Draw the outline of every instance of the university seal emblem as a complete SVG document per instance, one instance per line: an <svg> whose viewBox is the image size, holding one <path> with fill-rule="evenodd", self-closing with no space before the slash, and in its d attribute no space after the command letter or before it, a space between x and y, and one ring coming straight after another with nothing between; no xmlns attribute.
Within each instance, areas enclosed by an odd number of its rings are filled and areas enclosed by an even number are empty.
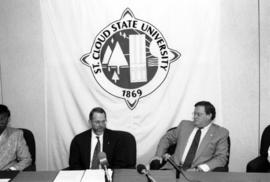
<svg viewBox="0 0 270 182"><path fill-rule="evenodd" d="M165 39L161 33L156 27L145 21L136 18L131 10L127 8L123 13L120 19L111 23L99 32L92 45L90 52L82 56L80 60L84 64L90 67L94 77L100 86L111 95L125 100L126 104L131 110L136 107L140 99L147 96L155 91L162 83L165 80L170 68L170 64L175 61L180 57L180 53L176 50L170 49Z"/></svg>

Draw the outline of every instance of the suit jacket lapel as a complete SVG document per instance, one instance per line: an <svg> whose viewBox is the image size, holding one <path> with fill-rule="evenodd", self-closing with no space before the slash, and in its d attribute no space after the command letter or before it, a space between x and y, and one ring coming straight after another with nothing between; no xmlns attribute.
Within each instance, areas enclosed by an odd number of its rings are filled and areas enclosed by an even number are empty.
<svg viewBox="0 0 270 182"><path fill-rule="evenodd" d="M84 146L85 148L83 150L84 153L83 154L85 161L85 165L87 166L84 166L88 169L90 166L90 162L91 158L90 160L91 150L91 143L92 131L90 128L89 132L89 136L88 134L86 139L85 137L85 141L86 141Z"/></svg>
<svg viewBox="0 0 270 182"><path fill-rule="evenodd" d="M179 163L180 163L182 159L185 148L187 144L188 139L190 135L194 128L194 126L192 125L186 125L189 127L184 128L183 127L181 132L184 134L181 134L180 141L177 142L180 142L179 148L180 146L179 153L180 154L177 154L179 158L178 157Z"/></svg>
<svg viewBox="0 0 270 182"><path fill-rule="evenodd" d="M109 150L109 136L107 131L105 128L103 138L103 151L107 154Z"/></svg>
<svg viewBox="0 0 270 182"><path fill-rule="evenodd" d="M196 161L201 154L203 152L210 142L213 136L214 136L215 128L214 124L212 124L208 130L200 144L195 156L194 161Z"/></svg>

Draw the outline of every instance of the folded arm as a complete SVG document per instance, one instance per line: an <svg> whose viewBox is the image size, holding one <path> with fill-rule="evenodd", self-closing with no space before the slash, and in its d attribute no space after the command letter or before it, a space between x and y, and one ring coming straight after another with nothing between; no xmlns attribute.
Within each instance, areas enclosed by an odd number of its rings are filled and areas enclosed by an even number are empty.
<svg viewBox="0 0 270 182"><path fill-rule="evenodd" d="M30 153L27 145L25 140L23 136L23 132L21 130L18 135L18 137L16 153L17 160L18 162L13 165L12 164L12 169L17 170L22 170L29 166L30 165L32 161Z"/></svg>

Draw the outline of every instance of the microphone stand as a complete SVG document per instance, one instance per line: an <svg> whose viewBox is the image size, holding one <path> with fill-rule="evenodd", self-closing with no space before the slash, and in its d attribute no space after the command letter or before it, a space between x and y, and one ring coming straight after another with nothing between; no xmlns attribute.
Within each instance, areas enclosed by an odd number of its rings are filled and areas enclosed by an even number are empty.
<svg viewBox="0 0 270 182"><path fill-rule="evenodd" d="M107 182L112 182L112 180L107 167L106 165L103 166L105 173L105 177L107 178L105 178Z"/></svg>
<svg viewBox="0 0 270 182"><path fill-rule="evenodd" d="M179 179L180 179L180 174L182 174L185 179L190 182L199 182L201 181L194 180L190 180L192 179L187 178L182 169L184 168L182 166L178 166L173 160L170 156L169 158L165 159L176 169L176 178Z"/></svg>
<svg viewBox="0 0 270 182"><path fill-rule="evenodd" d="M151 176L150 172L146 169L145 165L141 164L138 164L136 168L138 173L146 176L148 182L156 182L156 180Z"/></svg>
<svg viewBox="0 0 270 182"><path fill-rule="evenodd" d="M147 173L146 175L148 182L156 182L154 178Z"/></svg>

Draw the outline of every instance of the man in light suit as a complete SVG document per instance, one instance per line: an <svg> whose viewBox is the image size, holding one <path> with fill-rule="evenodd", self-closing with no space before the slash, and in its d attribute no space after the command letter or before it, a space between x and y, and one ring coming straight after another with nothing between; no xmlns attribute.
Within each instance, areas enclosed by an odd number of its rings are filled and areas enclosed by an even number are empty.
<svg viewBox="0 0 270 182"><path fill-rule="evenodd" d="M215 124L212 122L215 118L216 112L214 106L210 102L202 101L195 104L195 108L193 117L193 121L184 120L179 124L177 128L166 133L161 139L158 145L155 159L157 159L161 162L165 158L170 157L165 153L170 145L176 144L175 152L172 156L172 158L177 165L182 166L186 170L190 170L203 171L205 172L210 171L218 167L223 167L227 163L228 157L228 138L229 134L228 130ZM167 162L163 168L172 168L172 166ZM197 146L194 148L197 142ZM189 157L193 154L193 157Z"/></svg>
<svg viewBox="0 0 270 182"><path fill-rule="evenodd" d="M22 170L29 166L30 165L32 161L27 144L23 136L23 131L19 129L8 127L9 120L10 116L10 112L7 106L0 104L0 170L4 170L8 171L13 170Z"/></svg>
<svg viewBox="0 0 270 182"><path fill-rule="evenodd" d="M133 168L136 164L136 143L134 138L135 148L135 155L128 159L126 158L127 154L125 154L127 146L123 148L123 141L124 141L122 137L124 133L131 135L127 132L119 131L114 131L106 128L107 118L106 120L106 115L105 111L101 108L97 107L92 110L89 115L89 121L92 127L92 128L75 136L71 143L70 149L70 153L69 164L70 169L75 170L96 169L94 167L95 159L94 155L97 144L99 141L100 145L99 152L105 152L107 157L108 163L108 168ZM100 164L97 168L101 168Z"/></svg>

